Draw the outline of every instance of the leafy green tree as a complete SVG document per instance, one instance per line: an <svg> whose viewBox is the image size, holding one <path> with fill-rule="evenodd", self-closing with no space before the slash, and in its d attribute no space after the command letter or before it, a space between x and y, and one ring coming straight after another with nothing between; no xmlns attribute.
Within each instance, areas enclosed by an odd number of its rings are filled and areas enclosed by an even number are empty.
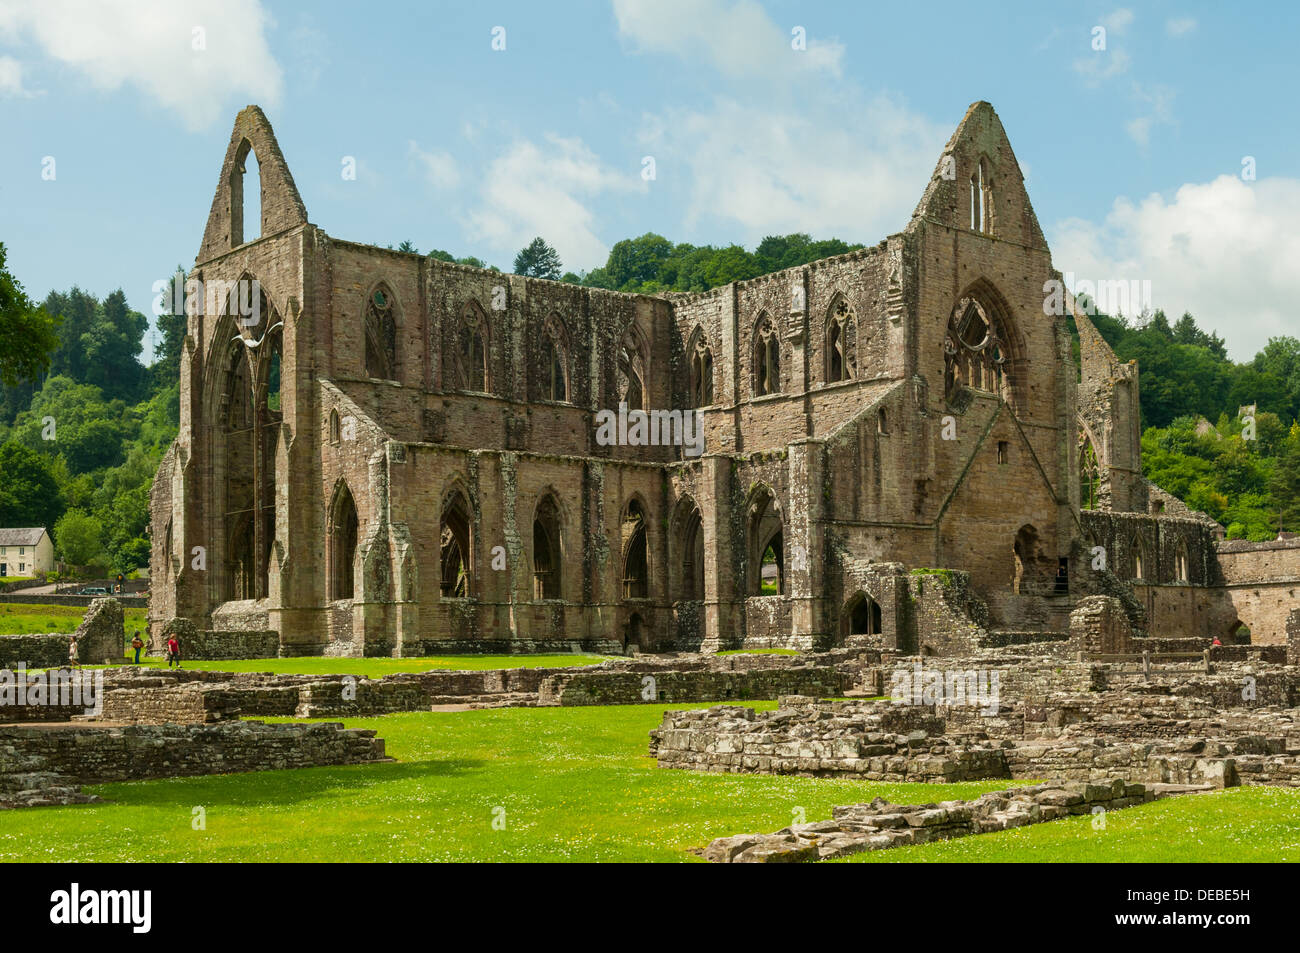
<svg viewBox="0 0 1300 953"><path fill-rule="evenodd" d="M29 526L52 527L63 513L64 507L57 483L48 464L39 454L15 441L11 440L0 447L0 472L3 476L3 493L0 497L0 526L18 527Z"/></svg>
<svg viewBox="0 0 1300 953"><path fill-rule="evenodd" d="M523 276L553 280L558 280L562 272L562 265L557 251L539 236L535 238L517 254L514 260L514 273Z"/></svg>
<svg viewBox="0 0 1300 953"><path fill-rule="evenodd" d="M71 509L55 524L54 535L61 558L66 562L74 566L86 566L103 554L103 527L99 520L80 509Z"/></svg>
<svg viewBox="0 0 1300 953"><path fill-rule="evenodd" d="M34 381L50 368L51 354L58 347L57 322L45 309L35 306L27 296L21 285L7 270L5 245L0 242L0 381L12 388L25 381Z"/></svg>

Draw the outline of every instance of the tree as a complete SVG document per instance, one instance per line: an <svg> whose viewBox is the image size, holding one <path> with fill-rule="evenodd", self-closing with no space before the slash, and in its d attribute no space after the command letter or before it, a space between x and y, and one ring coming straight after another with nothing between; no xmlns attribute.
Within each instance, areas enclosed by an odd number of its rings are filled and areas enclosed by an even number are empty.
<svg viewBox="0 0 1300 953"><path fill-rule="evenodd" d="M0 474L3 474L4 492L0 499L0 526L16 527L53 526L62 514L64 506L57 484L50 467L42 457L30 449L11 440L0 447Z"/></svg>
<svg viewBox="0 0 1300 953"><path fill-rule="evenodd" d="M0 381L12 388L24 381L34 381L51 367L51 355L59 345L58 322L44 309L33 304L24 291L21 285L5 268L6 252L4 244L0 242Z"/></svg>
<svg viewBox="0 0 1300 953"><path fill-rule="evenodd" d="M414 244L408 240L404 240L398 244L396 251L418 254L418 250Z"/></svg>
<svg viewBox="0 0 1300 953"><path fill-rule="evenodd" d="M87 566L103 553L103 527L99 520L80 509L71 509L55 524L54 535L60 554L64 561L74 566Z"/></svg>
<svg viewBox="0 0 1300 953"><path fill-rule="evenodd" d="M558 280L562 272L562 265L557 251L539 236L535 238L519 252L514 261L514 273L522 276L554 280Z"/></svg>

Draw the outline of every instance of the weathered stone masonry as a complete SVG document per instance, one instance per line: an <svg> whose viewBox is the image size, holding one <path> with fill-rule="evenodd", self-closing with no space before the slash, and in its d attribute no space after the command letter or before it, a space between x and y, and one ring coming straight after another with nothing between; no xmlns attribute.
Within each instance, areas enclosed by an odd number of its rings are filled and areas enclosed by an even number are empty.
<svg viewBox="0 0 1300 953"><path fill-rule="evenodd" d="M152 495L151 634L179 617L203 632L277 632L282 654L414 655L448 651L682 649L779 646L807 649L852 645L946 654L967 651L975 627L1004 642L1066 630L1077 599L1097 594L1126 599L1135 627L1164 638L1237 631L1246 599L1226 589L1209 525L1141 479L1137 366L1120 363L1071 300L1045 314L1046 287L1058 278L1005 131L988 103L974 103L960 122L906 228L869 248L698 294L629 295L487 271L335 239L312 224L265 115L254 106L238 114L191 279L204 283L204 305L189 316L180 376L181 430L159 468ZM700 410L705 453L688 459L679 445L600 445L595 415L623 404L655 413ZM892 567L958 570L972 618L926 640L925 605ZM261 222L243 221L244 170L249 151L260 161ZM1276 614L1252 615L1254 641L1283 641ZM1070 361L1070 318L1081 336L1083 381ZM1093 568L1093 545L1111 549L1108 568Z"/></svg>

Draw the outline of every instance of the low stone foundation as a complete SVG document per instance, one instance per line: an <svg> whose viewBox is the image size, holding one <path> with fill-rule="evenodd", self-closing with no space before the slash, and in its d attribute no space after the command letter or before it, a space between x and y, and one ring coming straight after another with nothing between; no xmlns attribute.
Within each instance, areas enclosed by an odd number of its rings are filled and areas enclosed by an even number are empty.
<svg viewBox="0 0 1300 953"><path fill-rule="evenodd" d="M974 800L960 800L914 805L893 805L878 797L869 804L833 807L831 820L794 825L772 834L744 834L716 839L703 851L704 858L717 863L774 862L801 862L837 858L868 851L920 844L1016 828L1070 816L1097 814L1151 802L1157 798L1197 790L1179 786L1158 786L1154 789L1119 778L1106 778L1091 782L1057 780L1033 786L988 793Z"/></svg>
<svg viewBox="0 0 1300 953"><path fill-rule="evenodd" d="M66 726L55 727L9 726L0 728L0 807L39 806L49 804L82 803L93 798L77 790L80 785L135 780L368 763L386 760L383 741L371 730L345 729L338 723L286 724L269 725L259 722L230 721L211 725L161 725L114 727Z"/></svg>
<svg viewBox="0 0 1300 953"><path fill-rule="evenodd" d="M63 666L67 666L70 636L66 634L25 634L0 636L0 667L14 669L21 665L31 669Z"/></svg>

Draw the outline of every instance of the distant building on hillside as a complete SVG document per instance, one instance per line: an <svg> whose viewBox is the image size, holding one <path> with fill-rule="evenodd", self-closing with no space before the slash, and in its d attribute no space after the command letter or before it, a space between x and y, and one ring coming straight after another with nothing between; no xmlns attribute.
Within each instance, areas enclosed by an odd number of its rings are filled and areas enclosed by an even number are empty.
<svg viewBox="0 0 1300 953"><path fill-rule="evenodd" d="M49 533L42 526L21 528L0 528L0 577L28 577L54 569L54 547Z"/></svg>

